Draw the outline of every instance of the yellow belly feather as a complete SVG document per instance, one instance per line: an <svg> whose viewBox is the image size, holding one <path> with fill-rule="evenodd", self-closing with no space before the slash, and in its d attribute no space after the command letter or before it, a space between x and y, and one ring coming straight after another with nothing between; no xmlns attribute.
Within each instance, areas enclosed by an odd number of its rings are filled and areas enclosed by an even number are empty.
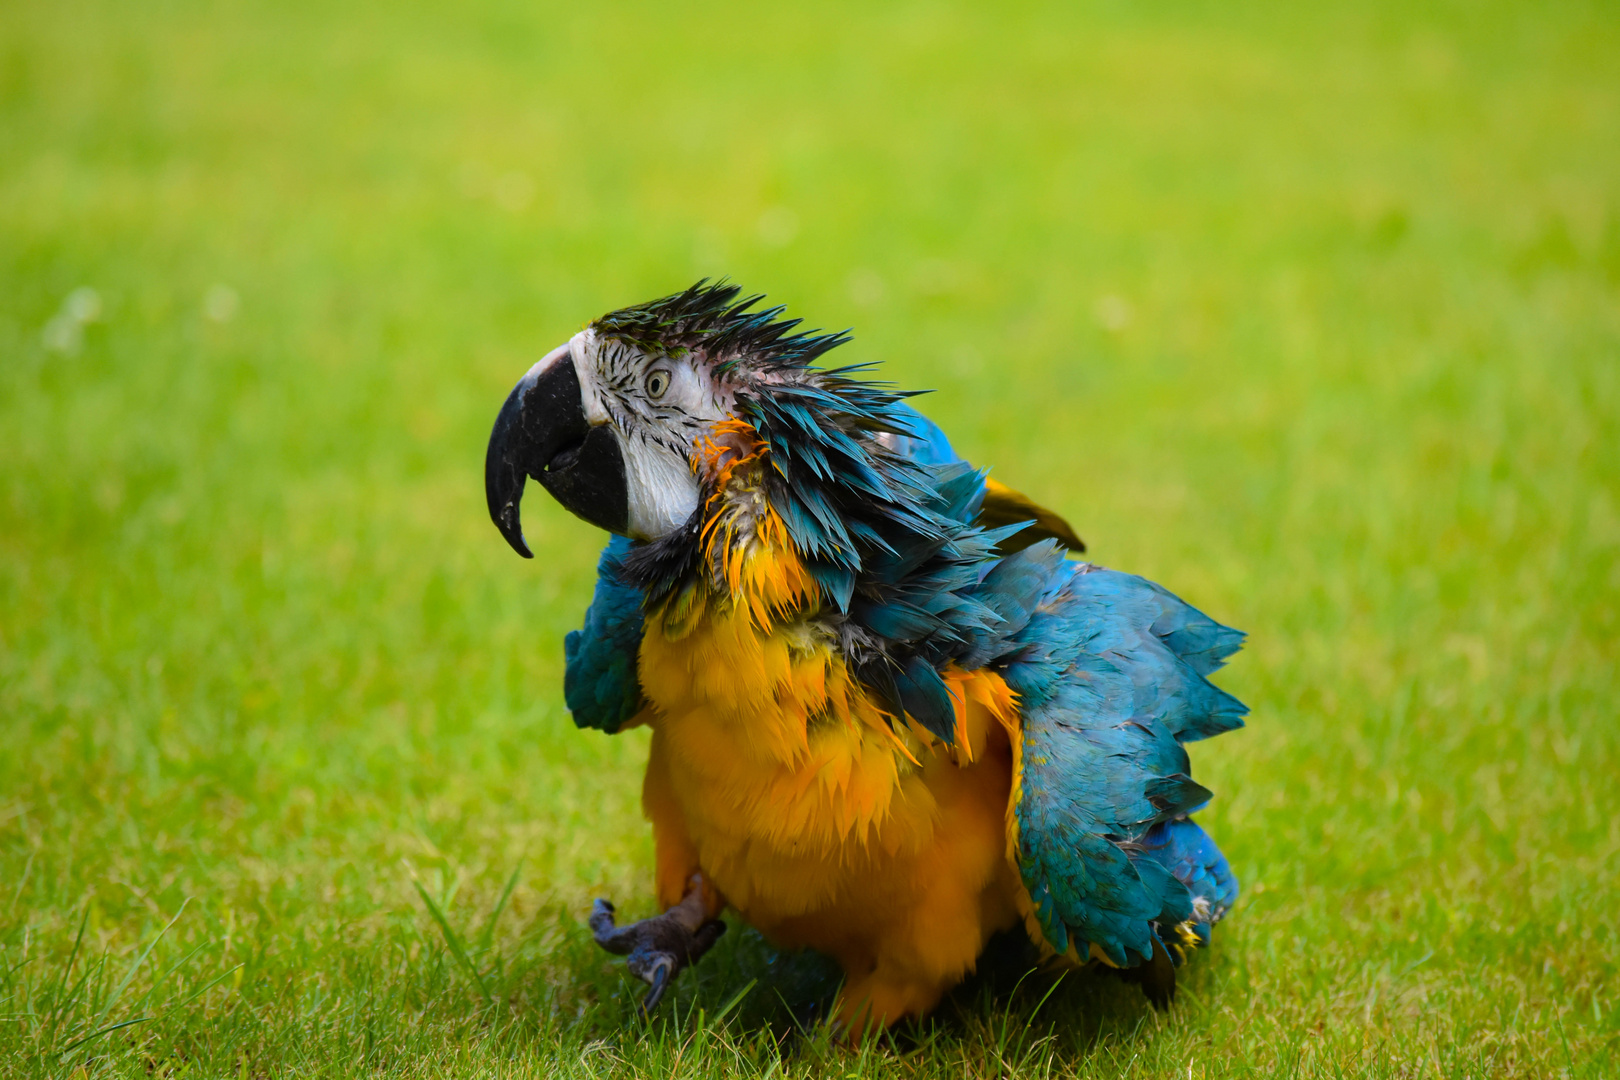
<svg viewBox="0 0 1620 1080"><path fill-rule="evenodd" d="M812 946L836 956L849 974L841 1013L847 1022L887 1022L926 1009L971 966L990 933L1017 922L1020 887L1009 856L1007 824L1017 712L1002 678L987 671L945 673L958 707L955 745L949 747L913 725L896 725L856 680L812 617L813 586L784 538L759 528L743 543L719 527L710 539L722 546L729 597L696 585L650 615L639 655L653 738L646 802L660 846L660 894L673 903L687 874L697 872L752 924L785 947Z"/></svg>

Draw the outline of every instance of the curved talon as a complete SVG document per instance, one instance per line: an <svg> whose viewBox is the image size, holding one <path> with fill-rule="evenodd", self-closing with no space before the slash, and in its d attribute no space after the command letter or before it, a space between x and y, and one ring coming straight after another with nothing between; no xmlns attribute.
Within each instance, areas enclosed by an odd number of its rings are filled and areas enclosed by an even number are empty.
<svg viewBox="0 0 1620 1080"><path fill-rule="evenodd" d="M640 976L651 985L641 1004L643 1014L650 1014L660 1002L669 984L674 959L665 955L660 957L652 969L650 976Z"/></svg>
<svg viewBox="0 0 1620 1080"><path fill-rule="evenodd" d="M630 972L651 987L640 1005L644 1013L649 1013L657 1007L668 988L681 971L706 953L726 930L726 924L718 920L702 921L700 897L695 903L684 901L660 915L619 927L616 922L616 908L606 899L596 899L588 922L598 945L608 952L628 956L627 966Z"/></svg>

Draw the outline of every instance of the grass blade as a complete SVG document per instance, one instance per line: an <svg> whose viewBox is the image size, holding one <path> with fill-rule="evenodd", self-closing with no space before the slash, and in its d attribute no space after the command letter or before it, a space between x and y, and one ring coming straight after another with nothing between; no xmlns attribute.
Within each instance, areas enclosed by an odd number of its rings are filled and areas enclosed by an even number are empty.
<svg viewBox="0 0 1620 1080"><path fill-rule="evenodd" d="M116 1030L153 1020L154 1016L145 1016L116 1023L100 1029L88 1035L81 1037L62 1049L58 1054L66 1054L92 1040Z"/></svg>
<svg viewBox="0 0 1620 1080"><path fill-rule="evenodd" d="M198 990L172 1005L166 1010L166 1014L184 1006L202 995L228 977L245 966L245 963L239 963L214 978Z"/></svg>
<svg viewBox="0 0 1620 1080"><path fill-rule="evenodd" d="M508 879L501 895L491 914L480 939L480 952L488 951L493 941L493 935L498 921L515 888L522 865L522 859L520 859Z"/></svg>
<svg viewBox="0 0 1620 1080"><path fill-rule="evenodd" d="M107 1015L120 999L140 968L152 951L183 914L189 903L190 897L186 897L176 914L153 939L142 952L113 992L105 1001L92 1026L101 1024Z"/></svg>
<svg viewBox="0 0 1620 1080"><path fill-rule="evenodd" d="M81 979L80 983L75 984L56 1000L46 1018L48 1032L45 1041L54 1040L56 1031L72 998L85 980ZM61 985L66 987L81 947L90 912L91 905L87 902L69 959L63 969ZM84 978L89 978L89 970Z"/></svg>
<svg viewBox="0 0 1620 1080"><path fill-rule="evenodd" d="M743 999L757 984L758 979L752 979L726 1002L714 1015L710 1023L717 1024L739 1004Z"/></svg>
<svg viewBox="0 0 1620 1080"><path fill-rule="evenodd" d="M473 979L483 997L490 1003L493 999L482 977L466 952L459 938L438 906L427 891L419 881L412 881L430 914L437 923L452 954Z"/></svg>

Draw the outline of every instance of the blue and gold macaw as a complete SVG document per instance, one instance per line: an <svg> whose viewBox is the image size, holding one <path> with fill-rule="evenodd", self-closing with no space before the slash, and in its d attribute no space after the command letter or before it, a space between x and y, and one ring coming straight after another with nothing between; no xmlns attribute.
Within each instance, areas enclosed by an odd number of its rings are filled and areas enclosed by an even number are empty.
<svg viewBox="0 0 1620 1080"><path fill-rule="evenodd" d="M537 363L514 388L496 420L485 467L489 510L507 541L527 558L518 507L530 475L572 513L611 532L583 629L567 635L565 696L577 724L613 733L644 723L652 732L642 803L656 836L656 893L664 914L619 927L606 900L590 916L595 937L651 986L646 1007L718 938L728 906L780 947L810 947L836 958L846 973L834 1021L853 1037L926 1012L973 968L991 934L1021 924L1042 953L1060 963L1124 968L1160 1001L1174 991L1174 968L1234 903L1238 885L1222 853L1191 817L1212 795L1192 779L1185 744L1242 726L1245 706L1206 680L1243 638L1147 580L1064 557L1083 548L1064 520L957 458L942 432L904 402L909 395L858 377L862 369L812 366L847 335L807 333L731 285L700 283L678 294L604 315Z"/></svg>

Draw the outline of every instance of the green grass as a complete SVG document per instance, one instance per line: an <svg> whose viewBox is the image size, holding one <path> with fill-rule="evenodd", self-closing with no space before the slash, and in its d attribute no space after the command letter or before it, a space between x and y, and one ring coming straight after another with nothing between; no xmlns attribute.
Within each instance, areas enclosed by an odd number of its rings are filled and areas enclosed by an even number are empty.
<svg viewBox="0 0 1620 1080"><path fill-rule="evenodd" d="M144 3L12 0L0 26L0 1074L93 1076L498 1075L1601 1077L1620 1067L1620 790L1620 17L1606 4L1471 5L855 4L801 8L670 5ZM1166 1016L1104 978L967 987L904 1039L856 1053L780 1035L831 983L815 957L780 957L738 926L645 1027L621 969L591 946L581 917L595 894L646 911L652 846L636 805L645 737L575 732L560 702L561 637L585 607L598 535L536 497L525 510L535 564L513 557L484 515L480 468L489 422L516 376L591 315L723 273L827 327L855 326L844 360L881 360L976 460L1068 514L1102 563L1150 575L1253 637L1222 681L1255 709L1249 729L1195 748L1197 775L1220 794L1205 818L1241 874L1245 895Z"/></svg>

